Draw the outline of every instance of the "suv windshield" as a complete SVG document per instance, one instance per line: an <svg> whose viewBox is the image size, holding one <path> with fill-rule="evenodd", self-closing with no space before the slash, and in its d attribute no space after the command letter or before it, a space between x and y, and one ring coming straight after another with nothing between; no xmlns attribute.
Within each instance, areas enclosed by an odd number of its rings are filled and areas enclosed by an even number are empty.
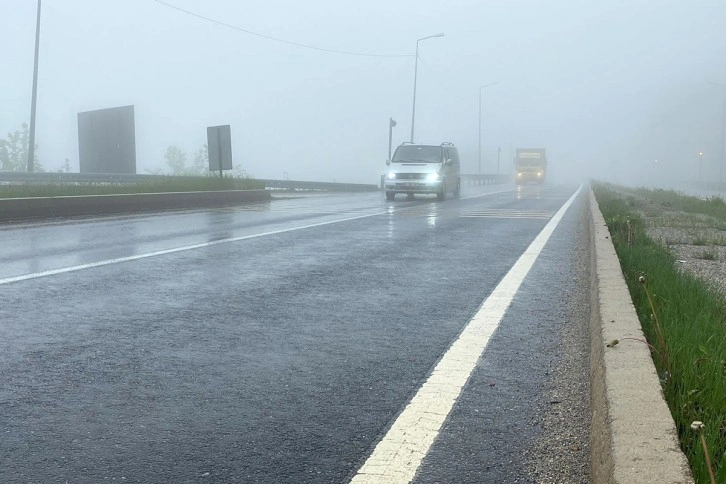
<svg viewBox="0 0 726 484"><path fill-rule="evenodd" d="M397 148L392 160L394 162L441 162L441 146L404 145Z"/></svg>

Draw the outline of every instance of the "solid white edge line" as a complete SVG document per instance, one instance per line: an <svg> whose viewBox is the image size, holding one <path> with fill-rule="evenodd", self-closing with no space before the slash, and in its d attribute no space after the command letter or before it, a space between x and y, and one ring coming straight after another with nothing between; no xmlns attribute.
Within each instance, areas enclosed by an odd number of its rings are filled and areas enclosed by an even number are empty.
<svg viewBox="0 0 726 484"><path fill-rule="evenodd" d="M428 453L481 356L523 281L567 210L582 190L582 184L545 226L487 298L456 340L444 354L430 375L398 417L351 481L352 484L383 483L408 483L412 481L422 462Z"/></svg>

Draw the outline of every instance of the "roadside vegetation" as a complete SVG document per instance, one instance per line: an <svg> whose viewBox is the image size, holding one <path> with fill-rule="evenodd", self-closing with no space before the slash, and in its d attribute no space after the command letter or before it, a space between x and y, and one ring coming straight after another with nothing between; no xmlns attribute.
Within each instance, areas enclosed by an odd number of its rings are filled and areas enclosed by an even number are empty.
<svg viewBox="0 0 726 484"><path fill-rule="evenodd" d="M203 145L190 157L178 147L171 145L167 149L163 158L168 169L151 171L150 174L159 175L158 179L141 181L132 183L55 183L39 185L26 184L10 185L0 185L0 198L16 198L122 194L231 190L264 189L264 183L254 179L239 167L225 174L225 178L219 178L217 173L209 173L208 153L207 146ZM29 131L28 125L24 123L19 130L7 134L6 138L0 140L0 171L15 172L23 172L27 170ZM37 157L38 145L36 144L34 171L45 172ZM70 163L67 158L58 173L67 173L71 172Z"/></svg>
<svg viewBox="0 0 726 484"><path fill-rule="evenodd" d="M20 130L8 133L6 139L0 139L0 171L27 171L27 166L29 139L29 128L27 124L23 123ZM38 145L35 143L34 167L35 171L40 172L45 171L38 160L37 151Z"/></svg>
<svg viewBox="0 0 726 484"><path fill-rule="evenodd" d="M719 197L706 200L662 190L631 189L596 183L593 189L609 229L638 315L649 345L668 405L676 423L682 448L689 460L696 483L711 483L700 435L691 428L694 421L704 422L703 434L717 482L726 484L726 297L707 282L681 269L677 260L662 241L649 237L646 230L665 212L685 212L697 227L721 230L726 229L726 204ZM710 240L695 240L701 244L697 257L706 263L719 263L716 247ZM676 217L667 222L661 217L656 223L684 224L684 217Z"/></svg>

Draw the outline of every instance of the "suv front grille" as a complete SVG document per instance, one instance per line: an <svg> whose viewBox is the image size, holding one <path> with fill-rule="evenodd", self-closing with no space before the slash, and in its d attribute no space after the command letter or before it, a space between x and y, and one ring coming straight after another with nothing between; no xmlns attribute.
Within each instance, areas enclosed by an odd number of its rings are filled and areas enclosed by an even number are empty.
<svg viewBox="0 0 726 484"><path fill-rule="evenodd" d="M397 173L396 175L396 179L410 180L414 180L425 179L426 175L427 174L421 173Z"/></svg>

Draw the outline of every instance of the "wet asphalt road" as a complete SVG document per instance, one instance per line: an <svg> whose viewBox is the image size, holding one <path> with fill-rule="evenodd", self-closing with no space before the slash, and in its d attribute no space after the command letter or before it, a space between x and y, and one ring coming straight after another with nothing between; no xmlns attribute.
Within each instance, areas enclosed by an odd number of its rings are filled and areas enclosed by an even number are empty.
<svg viewBox="0 0 726 484"><path fill-rule="evenodd" d="M236 208L0 226L0 482L345 482L352 477L436 363L502 277L577 187L563 186L513 188L504 186L463 192L463 199L439 203L430 198L386 202L382 194L300 196ZM588 310L588 256L584 190L564 217L520 289L418 473L415 482L589 482ZM38 278L9 282L10 277L38 274ZM148 254L182 247L188 249L157 255Z"/></svg>

